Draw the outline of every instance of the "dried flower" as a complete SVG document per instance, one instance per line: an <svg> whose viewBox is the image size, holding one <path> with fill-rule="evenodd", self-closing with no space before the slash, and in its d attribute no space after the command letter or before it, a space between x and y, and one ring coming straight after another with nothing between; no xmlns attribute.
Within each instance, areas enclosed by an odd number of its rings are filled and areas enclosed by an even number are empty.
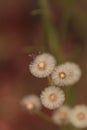
<svg viewBox="0 0 87 130"><path fill-rule="evenodd" d="M69 121L70 108L67 106L61 106L60 108L54 111L53 115L52 119L53 118L54 123L59 124L67 124Z"/></svg>
<svg viewBox="0 0 87 130"><path fill-rule="evenodd" d="M52 74L52 78L55 84L60 86L71 85L75 84L80 78L81 76L81 71L78 65L74 63L67 62L67 63L60 65L56 67Z"/></svg>
<svg viewBox="0 0 87 130"><path fill-rule="evenodd" d="M27 95L29 96L25 96L21 102L22 105L26 107L26 109L29 109L27 110L32 111L37 110L41 108L41 105L39 97L35 95Z"/></svg>
<svg viewBox="0 0 87 130"><path fill-rule="evenodd" d="M40 95L41 101L43 105L44 106L49 109L55 109L59 107L64 103L65 97L64 93L60 88L53 86L51 86L46 88L44 89L46 90L42 91L41 97Z"/></svg>
<svg viewBox="0 0 87 130"><path fill-rule="evenodd" d="M73 125L78 128L83 128L87 127L87 106L83 105L77 105L79 106L75 106L74 110L73 108L70 115L70 121L72 124Z"/></svg>
<svg viewBox="0 0 87 130"><path fill-rule="evenodd" d="M33 75L36 77L40 78L44 78L50 75L52 72L56 64L56 60L55 59L52 55L47 53L43 53L43 54L38 55L34 60L29 66L30 71L32 74Z"/></svg>

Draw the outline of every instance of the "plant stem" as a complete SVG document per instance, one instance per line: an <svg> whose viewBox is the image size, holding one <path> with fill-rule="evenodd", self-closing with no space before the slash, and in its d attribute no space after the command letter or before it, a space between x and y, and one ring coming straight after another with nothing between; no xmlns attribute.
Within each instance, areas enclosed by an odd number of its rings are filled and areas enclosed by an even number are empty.
<svg viewBox="0 0 87 130"><path fill-rule="evenodd" d="M54 28L52 23L51 22L50 14L48 0L39 0L39 2L41 9L41 13L43 25L45 39L45 43L44 43L46 50L54 55L57 60L58 63L61 63L62 61L62 57L60 44L59 39L57 33Z"/></svg>
<svg viewBox="0 0 87 130"><path fill-rule="evenodd" d="M67 34L68 30L68 26L70 19L71 21L72 12L73 8L74 0L62 0L63 5L65 8L64 17L63 15L62 21L60 27L60 32L62 36L62 40L64 40Z"/></svg>
<svg viewBox="0 0 87 130"><path fill-rule="evenodd" d="M40 118L45 119L45 120L50 122L53 123L52 119L44 113L41 111L36 112L34 113L40 117Z"/></svg>
<svg viewBox="0 0 87 130"><path fill-rule="evenodd" d="M66 97L66 102L65 103L72 107L75 105L76 101L76 100L75 87L73 86L67 86L67 89L65 86L64 90Z"/></svg>
<svg viewBox="0 0 87 130"><path fill-rule="evenodd" d="M48 76L48 79L49 85L54 86L55 86L55 85L50 76Z"/></svg>

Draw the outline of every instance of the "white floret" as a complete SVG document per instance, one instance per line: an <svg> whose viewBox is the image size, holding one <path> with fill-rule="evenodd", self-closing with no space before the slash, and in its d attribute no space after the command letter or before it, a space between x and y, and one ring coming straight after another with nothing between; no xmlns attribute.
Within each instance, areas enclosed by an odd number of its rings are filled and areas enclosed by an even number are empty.
<svg viewBox="0 0 87 130"><path fill-rule="evenodd" d="M80 105L76 106L76 107L72 109L70 116L70 121L72 124L74 126L78 128L83 128L87 127L87 106L83 105Z"/></svg>
<svg viewBox="0 0 87 130"><path fill-rule="evenodd" d="M56 85L63 86L72 85L79 81L79 80L81 76L81 70L77 64L71 62L67 62L67 63L60 65L56 67L52 74L52 79Z"/></svg>
<svg viewBox="0 0 87 130"><path fill-rule="evenodd" d="M34 59L34 60L29 66L29 67L31 74L35 76L36 77L40 78L44 78L50 75L55 67L56 63L56 61L54 57L50 54L46 53L44 53L39 55Z"/></svg>
<svg viewBox="0 0 87 130"><path fill-rule="evenodd" d="M52 118L54 122L55 123L59 125L65 124L69 123L69 119L70 109L69 107L64 105L65 106L62 106L58 109L54 111Z"/></svg>
<svg viewBox="0 0 87 130"><path fill-rule="evenodd" d="M25 108L31 111L33 110L37 110L41 108L41 103L39 97L35 95L28 95L24 97L21 102L21 105L25 106Z"/></svg>
<svg viewBox="0 0 87 130"><path fill-rule="evenodd" d="M65 95L63 91L59 88L54 86L50 86L50 87L45 88L44 92L43 90L40 97L41 99L41 103L42 101L43 106L49 109L54 109L58 108L64 103L65 99Z"/></svg>

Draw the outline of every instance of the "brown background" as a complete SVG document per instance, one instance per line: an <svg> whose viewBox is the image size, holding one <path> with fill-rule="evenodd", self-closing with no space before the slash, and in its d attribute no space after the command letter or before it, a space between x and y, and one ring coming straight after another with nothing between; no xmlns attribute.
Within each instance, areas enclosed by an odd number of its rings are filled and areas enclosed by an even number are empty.
<svg viewBox="0 0 87 130"><path fill-rule="evenodd" d="M44 129L46 130L50 129L51 130L58 130L58 126L57 126L46 121L36 116L32 116L27 112L22 109L20 105L21 98L25 95L30 93L34 93L39 95L42 89L48 85L47 80L45 79L38 79L34 77L29 73L28 66L32 58L28 56L29 54L29 50L25 51L26 49L24 48L29 48L29 46L33 46L36 45L38 46L43 45L42 34L43 36L40 17L39 15L33 16L31 15L31 11L37 8L38 8L37 1L33 0L25 1L27 0L11 0L5 1L7 0L1 0L0 3L0 130L36 130L34 129L40 130ZM76 0L73 9L73 16L71 20L69 28L67 37L63 44L62 45L63 51L65 58L65 60L71 60L73 56L72 55L76 47L79 52L80 53L76 53L77 55L76 60L80 65L82 69L83 73L82 77L79 83L78 83L74 86L76 87L77 103L83 103L81 104L87 103L87 90L86 86L87 82L86 78L87 72L87 62L86 58L87 54L87 45L86 41L87 37L86 38L87 32L87 27L86 23L87 19L87 2L86 0L80 1L82 0ZM52 0L50 5L52 12L52 19L54 24L58 29L63 13L63 7L60 5L55 4ZM49 115L50 115L49 111L45 110Z"/></svg>

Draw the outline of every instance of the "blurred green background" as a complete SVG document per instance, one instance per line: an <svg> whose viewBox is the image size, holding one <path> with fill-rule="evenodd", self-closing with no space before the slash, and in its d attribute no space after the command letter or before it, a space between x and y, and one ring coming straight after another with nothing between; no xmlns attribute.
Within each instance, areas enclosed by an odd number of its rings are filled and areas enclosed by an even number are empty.
<svg viewBox="0 0 87 130"><path fill-rule="evenodd" d="M20 102L23 96L27 94L34 93L39 95L41 91L44 87L47 87L48 83L46 79L38 79L32 76L29 71L28 66L32 59L31 55L35 55L43 51L44 47L43 32L43 27L41 19L40 6L38 0L1 0L0 3L0 130L36 130L34 129L41 130L57 130L61 128L44 120L36 116L32 116L27 112L22 109L20 105ZM58 32L58 36L61 42L62 50L64 60L71 61L75 61L81 66L83 74L80 82L75 85L75 89L76 103L86 104L87 102L87 59L86 61L87 55L87 0L53 0L49 0L50 18L54 28ZM47 110L43 110L48 114L50 117L50 112Z"/></svg>

